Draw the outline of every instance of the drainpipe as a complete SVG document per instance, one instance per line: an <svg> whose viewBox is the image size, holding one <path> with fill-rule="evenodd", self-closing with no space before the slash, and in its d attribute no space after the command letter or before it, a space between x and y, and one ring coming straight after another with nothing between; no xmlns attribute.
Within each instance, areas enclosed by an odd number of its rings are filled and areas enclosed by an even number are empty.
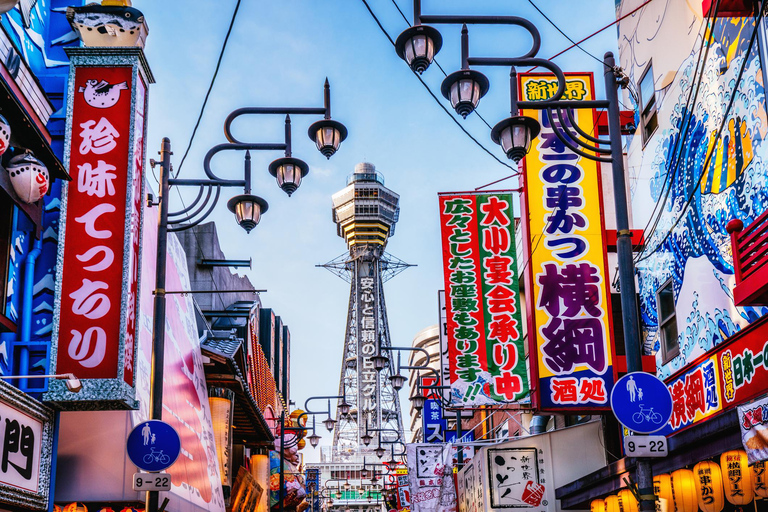
<svg viewBox="0 0 768 512"><path fill-rule="evenodd" d="M535 415L531 420L529 427L529 433L532 435L545 433L547 425L551 416L549 415Z"/></svg>
<svg viewBox="0 0 768 512"><path fill-rule="evenodd" d="M29 346L24 344L31 342L32 332L32 314L35 264L42 251L42 238L37 238L34 243L34 247L27 256L25 262L25 270L22 301L22 305L21 324L19 344L19 375L29 375ZM18 386L20 390L25 391L28 389L28 379L19 379Z"/></svg>

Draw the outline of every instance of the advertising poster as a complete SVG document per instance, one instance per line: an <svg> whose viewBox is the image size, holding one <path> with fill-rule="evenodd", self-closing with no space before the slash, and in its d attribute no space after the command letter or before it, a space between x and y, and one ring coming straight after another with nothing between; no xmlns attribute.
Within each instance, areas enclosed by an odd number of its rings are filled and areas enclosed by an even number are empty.
<svg viewBox="0 0 768 512"><path fill-rule="evenodd" d="M520 113L539 120L541 131L524 160L524 223L527 233L525 240L530 263L527 267L526 282L529 323L529 353L538 356L531 358L530 368L536 408L545 411L583 411L607 409L612 386L615 381L609 279L607 268L600 171L599 164L573 152L560 141L554 130L573 129L569 118L561 119L555 114L550 118L545 111L529 110ZM553 75L519 74L520 100L536 101L549 99L556 89L556 79ZM566 74L565 100L593 100L594 96L592 74ZM581 130L593 134L596 125L595 112L590 109L573 110L574 121Z"/></svg>
<svg viewBox="0 0 768 512"><path fill-rule="evenodd" d="M447 333L452 404L456 406L489 405L516 402L527 396L529 389L522 337L523 329L521 317L512 195L507 192L469 192L465 193L443 193L439 195L446 302Z"/></svg>
<svg viewBox="0 0 768 512"><path fill-rule="evenodd" d="M406 444L407 453L410 493L411 511L416 512L457 512L457 499L453 479L453 467L448 459L450 455L450 450L444 450L445 445L435 444Z"/></svg>
<svg viewBox="0 0 768 512"><path fill-rule="evenodd" d="M738 407L738 413L743 445L747 454L749 465L756 462L768 460L768 397L766 397L746 405Z"/></svg>

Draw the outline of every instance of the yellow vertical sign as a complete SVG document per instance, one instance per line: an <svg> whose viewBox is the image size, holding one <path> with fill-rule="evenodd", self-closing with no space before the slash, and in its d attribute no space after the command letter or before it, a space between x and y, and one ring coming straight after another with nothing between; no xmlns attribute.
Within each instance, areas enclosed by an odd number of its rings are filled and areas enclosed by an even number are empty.
<svg viewBox="0 0 768 512"><path fill-rule="evenodd" d="M529 262L526 289L534 291L528 298L531 379L535 388L534 405L541 410L591 410L608 408L610 395L614 380L609 275L606 269L606 249L599 164L574 152L553 131L577 133L567 115L554 112L550 121L546 111L531 109L520 113L539 120L542 130L524 161L524 192L527 217ZM519 100L539 101L551 98L558 87L554 75L520 75ZM594 100L592 73L566 74L565 100ZM597 117L593 109L573 109L573 119L582 131L596 137ZM563 135L574 146L573 140Z"/></svg>

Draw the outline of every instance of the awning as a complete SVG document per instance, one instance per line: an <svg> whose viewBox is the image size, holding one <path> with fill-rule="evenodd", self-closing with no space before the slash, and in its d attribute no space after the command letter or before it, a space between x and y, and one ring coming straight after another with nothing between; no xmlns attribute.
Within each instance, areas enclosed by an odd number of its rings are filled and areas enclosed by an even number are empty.
<svg viewBox="0 0 768 512"><path fill-rule="evenodd" d="M210 359L210 364L204 364L207 384L211 386L224 387L235 391L235 396L233 441L238 444L243 444L250 447L273 448L274 437L255 400L249 388L241 366L244 362L242 356L242 340L234 337L229 332L215 331L206 331L201 339L201 348L202 354Z"/></svg>

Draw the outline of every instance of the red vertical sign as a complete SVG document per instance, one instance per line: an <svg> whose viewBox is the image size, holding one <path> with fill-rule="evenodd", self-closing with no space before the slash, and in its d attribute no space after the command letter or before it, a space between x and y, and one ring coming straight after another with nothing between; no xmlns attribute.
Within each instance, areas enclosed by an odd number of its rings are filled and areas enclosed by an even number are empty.
<svg viewBox="0 0 768 512"><path fill-rule="evenodd" d="M119 352L124 346L124 380L133 384L133 350L136 327L136 297L138 282L138 263L140 215L141 163L143 159L144 85L139 81L137 106L139 111L133 113L131 101L132 67L77 67L75 71L73 104L69 154L69 171L72 178L66 189L66 209L62 216L64 235L64 257L61 269L60 310L56 371L60 373L73 373L81 379L105 379L119 377ZM131 115L136 115L135 144L131 147ZM138 163L130 185L128 180L132 158ZM121 314L125 310L125 324L121 326Z"/></svg>

